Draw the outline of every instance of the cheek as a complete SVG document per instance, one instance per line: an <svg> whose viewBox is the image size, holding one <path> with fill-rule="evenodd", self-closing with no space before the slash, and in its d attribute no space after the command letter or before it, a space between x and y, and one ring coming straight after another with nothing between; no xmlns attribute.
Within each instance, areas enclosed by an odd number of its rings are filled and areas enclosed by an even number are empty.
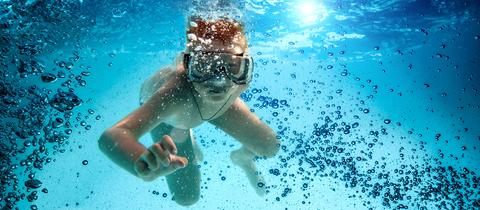
<svg viewBox="0 0 480 210"><path fill-rule="evenodd" d="M247 87L246 85L239 85L241 86L237 86L233 87L231 92L240 93L245 91Z"/></svg>
<svg viewBox="0 0 480 210"><path fill-rule="evenodd" d="M246 90L248 88L248 84L246 85L240 85L238 88L238 90L242 92Z"/></svg>
<svg viewBox="0 0 480 210"><path fill-rule="evenodd" d="M203 93L207 91L205 87L201 85L195 84L194 87L195 90L200 93Z"/></svg>

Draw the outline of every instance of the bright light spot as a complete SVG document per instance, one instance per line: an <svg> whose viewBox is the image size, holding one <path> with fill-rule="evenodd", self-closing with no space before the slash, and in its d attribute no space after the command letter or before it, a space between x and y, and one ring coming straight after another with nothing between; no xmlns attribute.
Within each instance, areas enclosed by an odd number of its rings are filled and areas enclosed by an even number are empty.
<svg viewBox="0 0 480 210"><path fill-rule="evenodd" d="M312 15L314 11L313 8L313 4L310 2L304 2L299 6L300 8L300 12L301 10L302 14Z"/></svg>
<svg viewBox="0 0 480 210"><path fill-rule="evenodd" d="M318 1L310 0L304 0L298 4L296 12L297 12L299 17L301 20L302 24L307 25L308 25L325 20L328 15L327 9Z"/></svg>

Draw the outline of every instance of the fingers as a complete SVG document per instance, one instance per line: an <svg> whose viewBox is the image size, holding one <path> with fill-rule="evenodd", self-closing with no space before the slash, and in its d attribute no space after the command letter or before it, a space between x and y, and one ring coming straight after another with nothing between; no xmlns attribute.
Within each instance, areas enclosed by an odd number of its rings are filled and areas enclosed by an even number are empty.
<svg viewBox="0 0 480 210"><path fill-rule="evenodd" d="M172 155L171 158L171 166L175 169L183 168L187 166L188 165L188 161L185 157L175 156L177 155Z"/></svg>
<svg viewBox="0 0 480 210"><path fill-rule="evenodd" d="M161 146L164 150L169 152L169 165L170 163L169 169L174 170L175 170L186 167L188 163L188 160L184 157L177 156L177 149L175 144L172 139L169 135L164 135L162 140L160 143Z"/></svg>
<svg viewBox="0 0 480 210"><path fill-rule="evenodd" d="M145 181L152 181L156 179L157 177L161 176L165 176L187 166L188 164L188 160L184 157L177 156L175 155L171 155L171 164L166 167L161 167L157 170L152 170L148 169L147 163L144 160L140 159L135 163L134 168L137 173L138 177Z"/></svg>
<svg viewBox="0 0 480 210"><path fill-rule="evenodd" d="M148 148L140 157L139 159L144 161L147 165L147 168L150 170L154 170L158 168L158 164L154 155Z"/></svg>
<svg viewBox="0 0 480 210"><path fill-rule="evenodd" d="M160 143L156 143L150 146L139 158L134 165L134 169L137 173L139 177L145 180L149 180L156 177L169 174L179 169L186 167L189 161L184 157L176 156L177 149L171 137L167 135L164 135L162 140Z"/></svg>
<svg viewBox="0 0 480 210"><path fill-rule="evenodd" d="M149 147L149 151L152 153L155 158L156 164L154 170L158 169L159 165L157 164L161 164L166 167L170 165L171 161L171 154L176 154L177 150L175 145L172 139L169 135L164 135L162 141L159 142L161 143L156 143Z"/></svg>
<svg viewBox="0 0 480 210"><path fill-rule="evenodd" d="M162 141L160 143L164 149L166 149L172 154L177 154L177 149L172 139L169 135L164 135Z"/></svg>
<svg viewBox="0 0 480 210"><path fill-rule="evenodd" d="M166 166L170 165L170 154L167 149L166 151L164 148L160 143L156 143L149 147L149 149L155 158L155 162L157 163L157 169L156 167L155 170L158 169L159 165L158 164L163 164L161 165Z"/></svg>

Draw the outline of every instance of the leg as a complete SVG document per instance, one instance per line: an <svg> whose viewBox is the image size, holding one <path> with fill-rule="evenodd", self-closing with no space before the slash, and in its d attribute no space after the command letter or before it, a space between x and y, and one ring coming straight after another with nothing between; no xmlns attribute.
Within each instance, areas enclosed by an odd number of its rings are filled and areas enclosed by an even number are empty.
<svg viewBox="0 0 480 210"><path fill-rule="evenodd" d="M177 148L179 156L183 156L187 158L189 162L186 167L166 176L167 183L174 200L179 204L185 206L192 205L198 201L200 194L200 172L197 164L200 154L198 149L195 149L195 143L193 138L191 129L187 130L175 128L169 125L163 123L150 131L154 142L162 139L163 135L167 134L171 136Z"/></svg>
<svg viewBox="0 0 480 210"><path fill-rule="evenodd" d="M257 194L258 195L262 196L266 194L265 183L265 181L263 177L257 170L256 166L254 162L255 154L244 146L243 145L240 149L232 151L230 154L230 158L233 163L243 169L251 185L255 190Z"/></svg>

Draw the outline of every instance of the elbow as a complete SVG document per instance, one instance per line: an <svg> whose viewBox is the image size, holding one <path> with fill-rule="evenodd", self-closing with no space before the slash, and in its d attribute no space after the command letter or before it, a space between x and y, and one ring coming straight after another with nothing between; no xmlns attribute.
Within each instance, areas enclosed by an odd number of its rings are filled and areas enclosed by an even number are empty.
<svg viewBox="0 0 480 210"><path fill-rule="evenodd" d="M280 143L276 138L274 139L264 146L262 150L259 155L267 158L271 158L277 155L278 152L280 148Z"/></svg>
<svg viewBox="0 0 480 210"><path fill-rule="evenodd" d="M108 151L112 149L113 146L115 146L115 138L116 128L112 127L104 131L100 137L97 142L98 143L98 147L103 153L107 153Z"/></svg>
<svg viewBox="0 0 480 210"><path fill-rule="evenodd" d="M104 154L108 146L109 142L111 142L112 138L111 139L111 134L109 129L108 129L104 131L100 137L97 142L98 143L98 147Z"/></svg>

